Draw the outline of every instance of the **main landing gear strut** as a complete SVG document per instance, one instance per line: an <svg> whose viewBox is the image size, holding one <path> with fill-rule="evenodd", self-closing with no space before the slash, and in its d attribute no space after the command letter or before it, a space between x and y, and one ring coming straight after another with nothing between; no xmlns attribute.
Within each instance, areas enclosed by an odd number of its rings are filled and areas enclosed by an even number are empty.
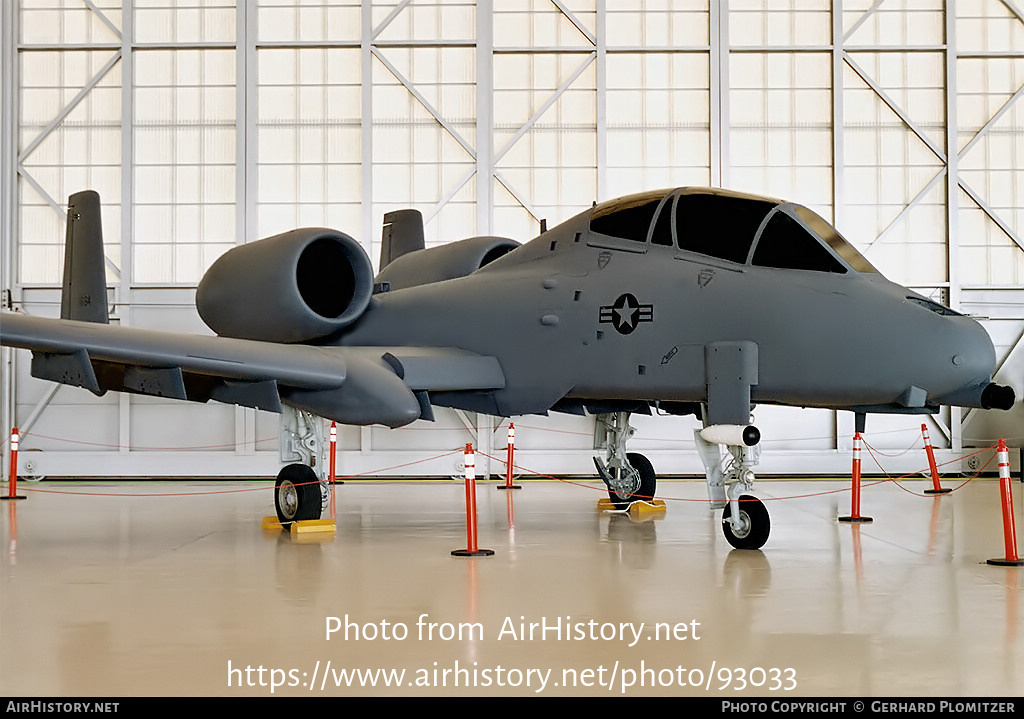
<svg viewBox="0 0 1024 719"><path fill-rule="evenodd" d="M770 521L768 513L762 502L746 492L751 492L755 478L752 468L760 461L759 432L753 425L710 425L694 432L695 440L705 470L711 509L723 509L722 526L727 541L734 547L741 549L758 549L764 545L770 533ZM598 415L598 447L604 453L593 458L598 472L608 488L610 499L616 508L622 509L634 501L653 498L656 488L656 476L651 462L641 453L626 453L626 443L636 431L629 423L629 411ZM723 457L722 446L728 450Z"/></svg>
<svg viewBox="0 0 1024 719"><path fill-rule="evenodd" d="M598 472L608 488L610 500L617 509L623 509L633 502L651 499L655 495L656 477L652 464L644 455L637 453L627 453L625 446L627 441L636 431L629 423L629 412L620 411L614 413L597 415L598 431L597 445L604 450L603 456L594 456L594 462Z"/></svg>
<svg viewBox="0 0 1024 719"><path fill-rule="evenodd" d="M322 469L323 463L324 435L322 421L310 413L285 406L281 414L280 449L282 461L300 460L283 466L277 477L275 484L275 507L279 521L284 525L289 525L293 522L319 519L328 502L330 489L327 485L327 478Z"/></svg>

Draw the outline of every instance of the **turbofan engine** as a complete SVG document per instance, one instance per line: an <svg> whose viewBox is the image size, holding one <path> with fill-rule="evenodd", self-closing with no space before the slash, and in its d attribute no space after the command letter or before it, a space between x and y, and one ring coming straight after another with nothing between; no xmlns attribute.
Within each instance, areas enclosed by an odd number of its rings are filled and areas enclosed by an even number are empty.
<svg viewBox="0 0 1024 719"><path fill-rule="evenodd" d="M416 250L400 256L385 266L377 276L377 282L393 290L433 283L466 276L519 247L520 243L507 238L488 236L479 236L429 248Z"/></svg>
<svg viewBox="0 0 1024 719"><path fill-rule="evenodd" d="M196 305L202 319L217 335L274 342L303 342L326 336L352 323L364 312L372 295L373 269L365 250L350 236L334 230L318 228L301 228L233 248L216 260L203 277L197 289Z"/></svg>

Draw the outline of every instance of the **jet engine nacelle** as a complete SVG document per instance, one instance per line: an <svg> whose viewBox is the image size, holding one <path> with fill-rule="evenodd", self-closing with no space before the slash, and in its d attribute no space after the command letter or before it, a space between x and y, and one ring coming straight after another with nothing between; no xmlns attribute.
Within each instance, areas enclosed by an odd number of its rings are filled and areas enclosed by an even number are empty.
<svg viewBox="0 0 1024 719"><path fill-rule="evenodd" d="M203 277L197 289L196 305L202 319L213 331L222 336L274 342L303 342L326 336L352 323L363 314L371 298L373 286L373 269L366 252L356 240L341 232L319 228L301 228L233 248L216 260Z"/></svg>
<svg viewBox="0 0 1024 719"><path fill-rule="evenodd" d="M491 236L479 236L434 247L412 251L395 259L382 270L376 279L379 284L386 283L389 290L393 290L422 285L465 276L479 269L520 246L515 240Z"/></svg>

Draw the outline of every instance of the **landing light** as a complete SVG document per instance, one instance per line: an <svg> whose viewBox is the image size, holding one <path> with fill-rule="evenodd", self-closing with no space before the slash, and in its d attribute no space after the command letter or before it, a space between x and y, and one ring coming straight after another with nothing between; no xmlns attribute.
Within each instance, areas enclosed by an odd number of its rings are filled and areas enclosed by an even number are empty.
<svg viewBox="0 0 1024 719"><path fill-rule="evenodd" d="M710 443L737 446L755 446L760 440L760 432L754 425L712 425L700 431L701 438Z"/></svg>

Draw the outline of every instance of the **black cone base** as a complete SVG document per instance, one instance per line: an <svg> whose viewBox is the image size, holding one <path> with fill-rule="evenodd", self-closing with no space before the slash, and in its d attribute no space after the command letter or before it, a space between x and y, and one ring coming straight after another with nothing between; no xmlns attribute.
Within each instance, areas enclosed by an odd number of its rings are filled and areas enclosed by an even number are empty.
<svg viewBox="0 0 1024 719"><path fill-rule="evenodd" d="M998 566L1024 566L1024 559L989 559L986 564Z"/></svg>

